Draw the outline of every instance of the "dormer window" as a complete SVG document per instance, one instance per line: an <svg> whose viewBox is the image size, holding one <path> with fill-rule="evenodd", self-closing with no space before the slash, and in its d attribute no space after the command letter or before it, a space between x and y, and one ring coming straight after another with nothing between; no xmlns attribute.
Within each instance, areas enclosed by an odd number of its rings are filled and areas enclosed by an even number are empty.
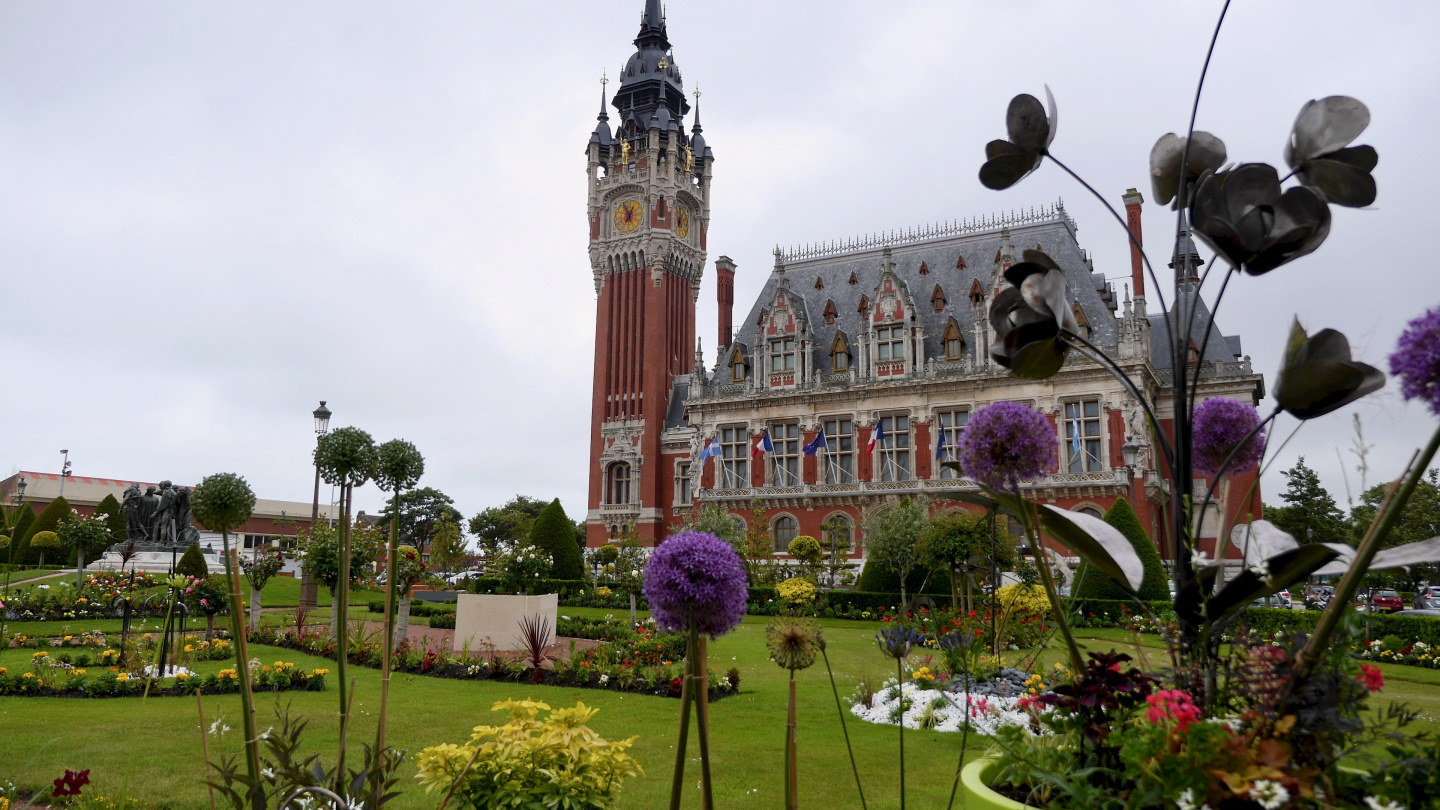
<svg viewBox="0 0 1440 810"><path fill-rule="evenodd" d="M792 336L770 341L771 367L771 372L795 371L796 355L795 351L796 341Z"/></svg>
<svg viewBox="0 0 1440 810"><path fill-rule="evenodd" d="M957 361L962 359L963 347L963 337L955 320L951 318L946 327L943 337L944 352L946 361Z"/></svg>
<svg viewBox="0 0 1440 810"><path fill-rule="evenodd" d="M843 335L837 333L831 348L832 372L843 372L848 370L849 350Z"/></svg>
<svg viewBox="0 0 1440 810"><path fill-rule="evenodd" d="M905 356L904 348L906 327L902 325L882 327L877 329L877 359L881 361L898 360L903 360Z"/></svg>
<svg viewBox="0 0 1440 810"><path fill-rule="evenodd" d="M836 308L833 300L828 300L823 313L824 320L827 325L834 325L836 320L837 314Z"/></svg>
<svg viewBox="0 0 1440 810"><path fill-rule="evenodd" d="M738 350L732 354L730 366L732 373L732 382L738 383L744 381L746 377L744 355Z"/></svg>
<svg viewBox="0 0 1440 810"><path fill-rule="evenodd" d="M1079 328L1078 333L1083 339L1090 340L1092 331L1087 318L1083 310L1077 302L1073 306L1073 313Z"/></svg>
<svg viewBox="0 0 1440 810"><path fill-rule="evenodd" d="M935 312L939 313L943 311L947 303L946 297L941 286L937 284L932 294L932 304Z"/></svg>
<svg viewBox="0 0 1440 810"><path fill-rule="evenodd" d="M969 296L972 306L979 307L983 305L984 301L984 293L983 289L977 280L973 281Z"/></svg>

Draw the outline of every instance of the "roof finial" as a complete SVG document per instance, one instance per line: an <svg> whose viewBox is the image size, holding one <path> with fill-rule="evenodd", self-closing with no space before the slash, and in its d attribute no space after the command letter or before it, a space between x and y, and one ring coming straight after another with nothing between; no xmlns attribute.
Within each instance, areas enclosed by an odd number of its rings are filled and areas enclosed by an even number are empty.
<svg viewBox="0 0 1440 810"><path fill-rule="evenodd" d="M609 80L606 71L602 69L602 77L600 80L602 87L601 102L600 107L599 120L604 121L608 120L606 109L606 86Z"/></svg>
<svg viewBox="0 0 1440 810"><path fill-rule="evenodd" d="M700 120L700 98L702 94L697 83L693 95L695 99L695 121L692 130L695 132L702 132Z"/></svg>

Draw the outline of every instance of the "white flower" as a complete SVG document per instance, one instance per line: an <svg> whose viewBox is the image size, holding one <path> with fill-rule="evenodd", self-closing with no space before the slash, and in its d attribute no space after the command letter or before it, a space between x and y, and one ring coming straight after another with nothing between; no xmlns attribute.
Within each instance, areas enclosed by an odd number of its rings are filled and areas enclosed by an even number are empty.
<svg viewBox="0 0 1440 810"><path fill-rule="evenodd" d="M609 678L608 674L602 674L599 679L599 684L604 685L608 683Z"/></svg>
<svg viewBox="0 0 1440 810"><path fill-rule="evenodd" d="M1405 810L1404 806L1390 799L1371 796L1367 796L1364 800L1365 804L1372 810Z"/></svg>
<svg viewBox="0 0 1440 810"><path fill-rule="evenodd" d="M1268 780L1257 780L1250 791L1250 798L1260 804L1264 810L1277 810L1291 799L1289 791L1285 788L1280 783Z"/></svg>
<svg viewBox="0 0 1440 810"><path fill-rule="evenodd" d="M1177 807L1181 810L1196 810L1196 806L1194 800L1194 792L1192 788L1188 788L1176 798Z"/></svg>
<svg viewBox="0 0 1440 810"><path fill-rule="evenodd" d="M1270 573L1268 563L1261 561L1247 566L1248 571L1263 579L1269 577Z"/></svg>
<svg viewBox="0 0 1440 810"><path fill-rule="evenodd" d="M262 770L261 774L265 779L269 780L273 780L275 776L273 769L267 767Z"/></svg>

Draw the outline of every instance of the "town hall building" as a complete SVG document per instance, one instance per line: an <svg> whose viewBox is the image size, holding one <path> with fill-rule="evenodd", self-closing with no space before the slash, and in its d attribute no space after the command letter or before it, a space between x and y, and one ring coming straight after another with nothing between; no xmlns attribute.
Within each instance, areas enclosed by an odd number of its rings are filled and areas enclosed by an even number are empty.
<svg viewBox="0 0 1440 810"><path fill-rule="evenodd" d="M1006 284L1002 274L1026 250L1041 249L1064 270L1073 313L1083 336L1107 353L1156 407L1163 429L1168 428L1173 374L1164 311L1148 309L1140 252L1132 245L1130 282L1118 293L1078 240L1078 226L1061 201L1011 213L989 213L895 233L778 250L758 298L733 321L737 263L723 255L716 258L718 342L708 363L696 332L696 310L707 253L714 154L703 136L697 100L692 119L658 0L647 0L634 53L624 65L611 104L618 120L612 131L605 100L587 148L589 248L597 305L587 543L594 547L631 532L648 544L661 541L707 504L720 504L749 529L758 511L779 554L795 536L832 533L860 555L865 510L903 496L922 496L934 509L979 511L952 496L981 489L942 463L955 459L955 443L974 410L998 401L1018 401L1046 413L1055 429L1059 462L1049 475L1022 488L1029 498L1098 516L1123 496L1168 558L1166 519L1170 486L1138 402L1104 368L1073 351L1055 376L1039 381L1014 378L990 357L989 305ZM1265 390L1237 336L1222 335L1218 327L1204 348L1191 345L1186 373L1199 374L1197 401L1217 395L1257 404ZM1260 493L1252 472L1232 478L1199 533L1211 552L1222 514L1232 521L1260 515ZM1210 315L1196 292L1201 260L1187 236L1171 262L1203 325ZM1132 188L1122 196L1131 228L1139 237L1142 195ZM701 462L702 450L717 440L720 453Z"/></svg>

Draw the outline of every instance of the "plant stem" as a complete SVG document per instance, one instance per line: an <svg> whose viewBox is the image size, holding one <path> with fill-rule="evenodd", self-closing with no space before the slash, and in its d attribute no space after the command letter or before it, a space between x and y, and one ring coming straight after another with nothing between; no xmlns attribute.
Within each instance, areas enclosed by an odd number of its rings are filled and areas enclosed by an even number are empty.
<svg viewBox="0 0 1440 810"><path fill-rule="evenodd" d="M395 597L395 579L398 513L400 500L400 490L398 486L395 491L396 519L390 521L390 532L387 556L384 621L384 646L382 656L382 687L377 730L376 755L379 756L385 749L388 692L394 644L393 608ZM378 808L380 784L378 779L375 788L374 806Z"/></svg>
<svg viewBox="0 0 1440 810"><path fill-rule="evenodd" d="M868 810L861 783L856 762L851 744L845 719L845 714L839 696L832 669L825 649L822 644L821 650L835 699L842 729L852 769L863 810Z"/></svg>
<svg viewBox="0 0 1440 810"><path fill-rule="evenodd" d="M1054 585L1052 576L1039 533L1033 526L1034 515L1033 506L1025 501L1024 529L1030 538L1040 576L1055 615L1057 626L1066 644L1068 654L1075 672L1084 672L1083 659L1068 622L1065 608L1061 603Z"/></svg>
<svg viewBox="0 0 1440 810"><path fill-rule="evenodd" d="M1325 650L1342 614L1350 605L1363 577L1383 541L1393 527L1440 446L1440 428L1436 429L1429 442L1412 462L1407 474L1398 488L1391 491L1358 547L1357 552L1305 646L1297 657L1293 682L1300 682Z"/></svg>
<svg viewBox="0 0 1440 810"><path fill-rule="evenodd" d="M690 692L691 688L691 677L686 677L682 684L680 729L676 750L676 757L672 782L672 791L670 805L671 810L679 810L683 787L683 776L691 710ZM693 621L687 644L687 659L693 659L697 645L697 634L693 628Z"/></svg>
<svg viewBox="0 0 1440 810"><path fill-rule="evenodd" d="M337 622L337 676L340 705L340 737L338 745L336 793L344 793L344 768L346 741L345 736L348 726L348 692L346 683L348 658L348 604L350 572L350 530L351 486L343 484L341 495L343 501L340 568L332 606Z"/></svg>
<svg viewBox="0 0 1440 810"><path fill-rule="evenodd" d="M904 810L906 803L905 763L903 735L904 727L903 721L904 717L903 672L902 658L897 657L897 683L896 687L898 703L901 712L898 724L899 733L900 809Z"/></svg>
<svg viewBox="0 0 1440 810"><path fill-rule="evenodd" d="M786 810L798 810L798 788L796 746L797 721L796 716L796 692L794 671L792 668L789 672L788 703L785 750L785 788Z"/></svg>
<svg viewBox="0 0 1440 810"><path fill-rule="evenodd" d="M260 761L252 691L249 679L247 638L240 616L240 599L239 582L235 572L238 567L238 557L236 551L229 546L227 530L222 532L222 546L230 595L230 622L237 662L237 675L240 682L242 710L242 726L246 741L247 772L252 784L260 785Z"/></svg>
<svg viewBox="0 0 1440 810"><path fill-rule="evenodd" d="M694 648L697 652L693 669L694 684L691 690L691 694L696 703L696 717L702 776L702 807L706 810L712 810L714 805L713 798L708 740L708 676L706 664L706 640L698 633L693 619L691 620Z"/></svg>
<svg viewBox="0 0 1440 810"><path fill-rule="evenodd" d="M201 691L198 687L195 692L199 717L202 742L202 752L206 784L209 791L210 809L215 810L214 787L209 781L211 765L208 755L208 741L206 737L206 730Z"/></svg>

